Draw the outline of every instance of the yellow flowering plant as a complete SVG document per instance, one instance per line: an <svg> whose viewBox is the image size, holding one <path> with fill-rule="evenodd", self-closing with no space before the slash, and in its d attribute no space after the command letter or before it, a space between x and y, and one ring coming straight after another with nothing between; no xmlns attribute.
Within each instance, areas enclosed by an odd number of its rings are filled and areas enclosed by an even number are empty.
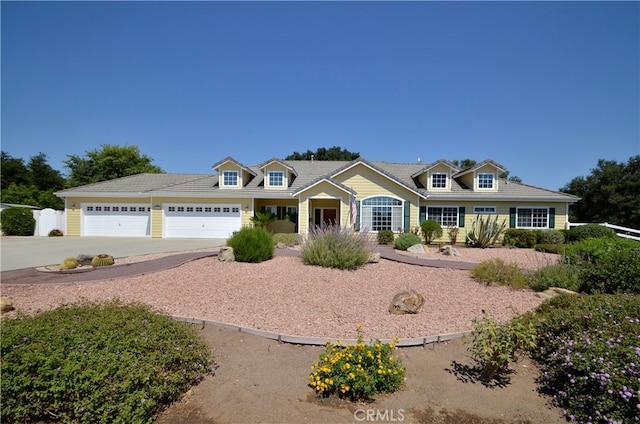
<svg viewBox="0 0 640 424"><path fill-rule="evenodd" d="M358 336L356 345L349 343L345 347L339 339L333 344L327 339L326 350L319 357L319 361L310 366L312 371L308 378L310 387L321 397L326 397L333 394L353 400L372 400L374 395L396 391L404 380L406 371L400 360L393 355L398 339L394 338L394 343L382 343L378 340L373 340L368 344L364 343L361 325L356 325L356 331Z"/></svg>

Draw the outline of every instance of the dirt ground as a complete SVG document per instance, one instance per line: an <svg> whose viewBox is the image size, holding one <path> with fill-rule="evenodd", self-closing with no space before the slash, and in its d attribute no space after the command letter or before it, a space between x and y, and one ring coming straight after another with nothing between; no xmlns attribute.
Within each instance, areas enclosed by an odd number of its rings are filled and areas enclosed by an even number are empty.
<svg viewBox="0 0 640 424"><path fill-rule="evenodd" d="M553 424L566 423L561 410L550 405L549 399L538 394L535 381L540 371L526 358L512 366L513 372L491 385L486 385L477 379L475 365L461 339L423 347L400 348L395 352L407 368L406 382L398 392L379 396L372 403L356 403L335 398L318 399L307 383L311 364L316 362L324 347L285 344L233 330L207 326L199 330L211 347L219 366L215 376L209 377L169 408L156 420L156 424L302 423L338 423L383 422L461 424Z"/></svg>

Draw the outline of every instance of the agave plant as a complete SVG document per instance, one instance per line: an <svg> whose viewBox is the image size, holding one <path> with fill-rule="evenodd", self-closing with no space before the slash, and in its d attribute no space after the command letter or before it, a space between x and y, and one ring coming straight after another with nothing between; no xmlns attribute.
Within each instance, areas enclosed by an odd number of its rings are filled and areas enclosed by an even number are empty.
<svg viewBox="0 0 640 424"><path fill-rule="evenodd" d="M503 234L506 229L506 220L503 220L502 223L498 223L498 219L497 214L493 220L489 215L485 218L478 214L472 225L472 231L469 237L472 242L471 244L478 247L485 248L494 244L498 241L499 237Z"/></svg>

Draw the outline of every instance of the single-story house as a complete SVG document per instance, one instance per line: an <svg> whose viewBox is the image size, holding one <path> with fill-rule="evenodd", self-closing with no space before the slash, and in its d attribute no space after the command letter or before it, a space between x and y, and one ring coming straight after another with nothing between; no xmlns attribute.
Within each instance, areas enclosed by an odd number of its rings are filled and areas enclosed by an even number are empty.
<svg viewBox="0 0 640 424"><path fill-rule="evenodd" d="M360 158L352 161L287 161L274 158L259 164L248 166L228 156L214 164L212 174L140 174L59 191L55 194L65 200L67 236L132 236L162 238L227 238L236 230L249 225L256 211L270 210L281 220L292 220L294 231L304 235L315 226L330 223L377 232L384 229L399 232L410 231L426 219L436 220L443 227L452 226L460 228L461 241L470 229L477 214L496 216L511 228L548 229L567 227L569 205L580 199L572 195L498 178L505 168L492 160L485 160L468 169L460 169L449 161L439 160L431 164L374 162Z"/></svg>

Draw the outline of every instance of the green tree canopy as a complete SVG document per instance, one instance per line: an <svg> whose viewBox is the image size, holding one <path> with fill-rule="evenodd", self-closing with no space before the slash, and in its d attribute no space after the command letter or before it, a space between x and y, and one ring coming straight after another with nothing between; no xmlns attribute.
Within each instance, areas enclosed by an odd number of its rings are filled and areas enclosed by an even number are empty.
<svg viewBox="0 0 640 424"><path fill-rule="evenodd" d="M64 162L66 167L70 170L67 186L72 187L99 182L136 174L145 173L163 173L164 171L159 167L152 164L152 159L146 155L141 155L138 146L122 146L105 144L99 149L88 151L84 157L76 155L68 155L69 159Z"/></svg>
<svg viewBox="0 0 640 424"><path fill-rule="evenodd" d="M354 160L360 157L360 154L356 152L350 152L346 149L341 148L337 146L334 146L328 149L321 147L314 152L308 150L304 153L300 153L296 151L292 154L286 157L285 160L311 160L313 155L313 160L324 161L349 161Z"/></svg>
<svg viewBox="0 0 640 424"><path fill-rule="evenodd" d="M640 229L640 155L630 157L626 164L604 159L599 160L596 168L591 170L591 174L585 177L576 177L559 191L581 197L581 200L572 205L570 209L570 220L574 222L601 223L607 222L611 224Z"/></svg>
<svg viewBox="0 0 640 424"><path fill-rule="evenodd" d="M1 189L8 188L11 183L20 185L29 183L29 171L25 164L23 159L14 158L6 152L2 150L0 161L1 181L0 179Z"/></svg>
<svg viewBox="0 0 640 424"><path fill-rule="evenodd" d="M47 161L47 157L44 153L40 153L36 156L31 157L27 166L29 171L29 180L30 184L36 186L39 190L46 191L52 190L54 191L62 189L65 187L65 180L60 173L60 172L52 168Z"/></svg>

